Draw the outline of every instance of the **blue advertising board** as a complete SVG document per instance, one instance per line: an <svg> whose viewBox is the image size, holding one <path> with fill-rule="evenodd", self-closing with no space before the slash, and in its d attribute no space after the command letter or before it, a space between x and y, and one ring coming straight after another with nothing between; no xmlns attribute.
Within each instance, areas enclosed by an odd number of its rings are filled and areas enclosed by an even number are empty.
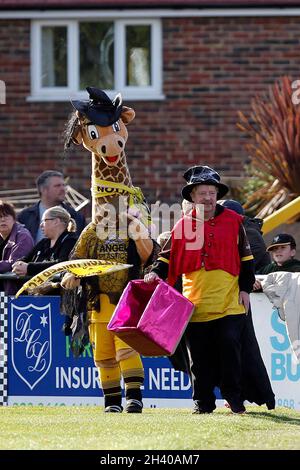
<svg viewBox="0 0 300 470"><path fill-rule="evenodd" d="M62 328L64 317L60 314L59 307L60 297L50 297L22 296L17 299L11 299L9 303L8 346L8 404L30 403L35 404L103 404L103 398L102 391L99 385L98 372L93 362L91 345L87 346L83 354L78 358L74 358L71 351L69 337L64 335ZM143 394L145 406L191 406L191 385L188 375L174 369L167 357L152 358L142 357L145 370L145 380Z"/></svg>
<svg viewBox="0 0 300 470"><path fill-rule="evenodd" d="M266 366L273 390L275 394L276 402L277 406L283 406L300 410L300 364L292 351L285 322L280 319L277 309L274 309L267 296L263 293L256 293L250 295L253 317L253 321L257 339L260 347L262 357Z"/></svg>
<svg viewBox="0 0 300 470"><path fill-rule="evenodd" d="M99 385L97 368L94 366L91 348L89 344L80 358L74 358L71 351L69 338L62 333L64 319L59 310L59 297L36 297L24 296L8 301L8 362L7 366L8 386L8 404L79 405L103 405L102 391ZM300 364L294 363L285 324L280 319L265 295L261 294L251 294L251 301L255 331L276 398L277 405L300 409ZM168 358L164 357L154 358L142 357L145 370L145 381L143 393L145 407L192 407L192 393L189 377L182 372L174 370ZM218 393L217 405L222 405L223 401Z"/></svg>

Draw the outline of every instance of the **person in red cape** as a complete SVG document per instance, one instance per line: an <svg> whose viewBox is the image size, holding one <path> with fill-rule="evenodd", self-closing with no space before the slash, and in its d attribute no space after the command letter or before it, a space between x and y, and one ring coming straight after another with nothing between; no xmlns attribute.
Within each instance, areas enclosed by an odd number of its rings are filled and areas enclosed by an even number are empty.
<svg viewBox="0 0 300 470"><path fill-rule="evenodd" d="M217 200L223 197L228 191L228 187L220 181L220 175L213 169L207 166L194 166L183 173L187 183L182 190L183 199L190 203L190 211L183 216L173 228L171 236L164 246L150 273L145 276L145 282L152 282L159 277L166 279L173 286L179 276L182 276L183 295L195 304L195 309L186 331L186 338L189 355L193 390L194 414L212 413L216 406L214 388L219 384L223 398L227 400L233 413L243 414L245 410L244 403L245 398L242 388L243 373L242 368L242 336L246 321L246 316L249 306L249 296L255 279L253 258L243 224L243 217L231 210L217 204Z"/></svg>

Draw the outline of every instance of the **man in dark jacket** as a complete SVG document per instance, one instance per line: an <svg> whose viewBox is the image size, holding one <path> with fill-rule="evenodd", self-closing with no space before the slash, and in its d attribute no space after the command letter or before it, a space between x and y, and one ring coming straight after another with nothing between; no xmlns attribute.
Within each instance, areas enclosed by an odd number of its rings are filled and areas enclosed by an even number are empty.
<svg viewBox="0 0 300 470"><path fill-rule="evenodd" d="M78 236L86 225L84 216L78 212L77 212L68 204L64 203L65 195L65 190L64 175L60 172L53 170L46 170L37 178L36 183L40 198L39 202L21 211L18 216L18 221L24 225L30 232L36 244L43 238L43 235L40 226L43 214L48 208L59 205L65 208L76 222L77 230L76 232Z"/></svg>
<svg viewBox="0 0 300 470"><path fill-rule="evenodd" d="M257 273L267 265L271 263L271 259L269 253L267 252L265 243L262 234L262 230L263 220L256 218L250 218L247 216L245 216L244 210L241 204L237 201L232 199L222 200L218 201L218 203L225 207L232 210L241 215L245 217L243 223L254 259L254 263L255 273Z"/></svg>
<svg viewBox="0 0 300 470"><path fill-rule="evenodd" d="M243 386L247 396L247 400L251 402L255 402L260 405L266 403L269 410L275 408L275 399L267 371L260 353L260 349L256 337L252 318L251 305L248 312L245 329L242 338L242 360L245 365L243 369ZM243 223L254 259L254 264L256 273L271 262L271 258L266 248L261 229L263 224L263 220L256 218L250 218L245 216L243 207L238 201L231 199L218 201L218 203L226 207L245 217ZM255 280L254 286L259 281Z"/></svg>

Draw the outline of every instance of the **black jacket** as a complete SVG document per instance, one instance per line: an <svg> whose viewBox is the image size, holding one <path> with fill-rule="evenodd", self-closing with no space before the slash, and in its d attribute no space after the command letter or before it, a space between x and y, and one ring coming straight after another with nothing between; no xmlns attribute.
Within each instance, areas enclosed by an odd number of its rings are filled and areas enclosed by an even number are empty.
<svg viewBox="0 0 300 470"><path fill-rule="evenodd" d="M52 266L60 262L68 260L69 255L75 244L77 240L77 234L68 231L64 231L57 240L55 244L51 249L50 244L50 239L44 238L37 244L27 256L22 258L22 261L28 262L27 274L32 276L42 271L47 268Z"/></svg>
<svg viewBox="0 0 300 470"><path fill-rule="evenodd" d="M40 223L39 207L40 201L38 203L23 210L18 214L18 221L24 225L30 232L34 240L36 239L36 236ZM61 206L67 210L76 223L77 227L76 234L77 232L78 237L86 224L84 216L78 212L76 212L69 204L62 203Z"/></svg>
<svg viewBox="0 0 300 470"><path fill-rule="evenodd" d="M255 272L257 273L265 266L272 262L269 254L266 250L266 246L263 238L261 228L263 224L263 220L257 218L253 218L245 217L243 222L247 236L254 259L254 264Z"/></svg>

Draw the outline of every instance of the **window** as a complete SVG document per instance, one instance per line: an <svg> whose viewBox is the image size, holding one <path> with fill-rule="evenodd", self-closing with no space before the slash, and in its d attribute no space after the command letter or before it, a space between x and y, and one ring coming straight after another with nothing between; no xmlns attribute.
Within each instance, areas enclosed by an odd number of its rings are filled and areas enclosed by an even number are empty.
<svg viewBox="0 0 300 470"><path fill-rule="evenodd" d="M126 26L126 86L151 86L151 29L149 25L142 25L140 26Z"/></svg>
<svg viewBox="0 0 300 470"><path fill-rule="evenodd" d="M67 100L71 97L87 98L85 87L92 86L103 89L112 96L119 92L127 99L162 99L162 65L161 24L159 20L122 19L112 20L106 18L105 20L93 19L85 19L81 21L74 20L32 21L32 53L31 62L32 92L30 100Z"/></svg>
<svg viewBox="0 0 300 470"><path fill-rule="evenodd" d="M42 28L41 45L41 77L42 87L48 87L67 86L67 31L65 27L48 27L46 26Z"/></svg>

